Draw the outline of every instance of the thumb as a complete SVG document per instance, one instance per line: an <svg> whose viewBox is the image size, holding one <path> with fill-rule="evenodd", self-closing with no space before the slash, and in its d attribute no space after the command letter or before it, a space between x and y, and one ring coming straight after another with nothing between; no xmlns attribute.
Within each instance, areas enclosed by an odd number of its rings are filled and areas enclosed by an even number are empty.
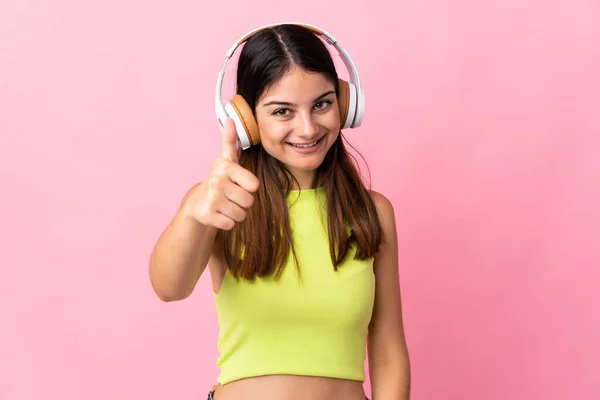
<svg viewBox="0 0 600 400"><path fill-rule="evenodd" d="M224 128L222 134L222 156L227 159L235 163L238 163L238 158L237 154L238 150L238 137L234 121L230 118L225 121Z"/></svg>

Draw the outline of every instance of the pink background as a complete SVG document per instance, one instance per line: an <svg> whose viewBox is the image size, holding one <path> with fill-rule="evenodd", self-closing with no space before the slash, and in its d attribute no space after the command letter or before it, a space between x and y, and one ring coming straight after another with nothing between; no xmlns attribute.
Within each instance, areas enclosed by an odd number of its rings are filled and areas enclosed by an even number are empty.
<svg viewBox="0 0 600 400"><path fill-rule="evenodd" d="M346 134L369 161L374 187L392 199L397 215L405 321L413 369L413 400L600 399L599 291L600 275L600 3L594 0L532 1L304 1L294 5L268 0L214 2L211 10L200 1L3 0L0 4L0 321L0 400L203 399L216 376L216 320L207 275L187 301L164 304L152 293L147 273L149 255L155 240L170 220L187 188L205 175L220 146L213 108L214 80L230 45L243 33L266 23L290 20L314 23L332 33L350 52L359 69L368 98L364 127Z"/></svg>

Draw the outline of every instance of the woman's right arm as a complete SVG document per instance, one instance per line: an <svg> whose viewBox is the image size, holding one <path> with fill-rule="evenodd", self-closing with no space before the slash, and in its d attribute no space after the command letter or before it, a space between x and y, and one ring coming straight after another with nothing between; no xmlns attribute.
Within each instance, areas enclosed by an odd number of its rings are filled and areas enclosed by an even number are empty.
<svg viewBox="0 0 600 400"><path fill-rule="evenodd" d="M191 294L198 280L206 268L211 255L218 228L198 222L189 212L190 206L189 201L200 188L200 184L193 187L185 196L175 217L160 236L152 252L150 260L150 278L153 289L159 298L164 301L173 301L185 299Z"/></svg>
<svg viewBox="0 0 600 400"><path fill-rule="evenodd" d="M238 164L237 151L237 135L233 121L227 120L223 132L222 154L214 163L208 178L203 182L192 187L185 196L175 216L156 242L151 255L149 272L153 290L162 301L173 301L185 299L192 293L198 280L204 271L214 250L216 236L219 229L231 230L237 222L243 221L246 217L246 211L254 202L254 193L258 188L259 182L255 175Z"/></svg>

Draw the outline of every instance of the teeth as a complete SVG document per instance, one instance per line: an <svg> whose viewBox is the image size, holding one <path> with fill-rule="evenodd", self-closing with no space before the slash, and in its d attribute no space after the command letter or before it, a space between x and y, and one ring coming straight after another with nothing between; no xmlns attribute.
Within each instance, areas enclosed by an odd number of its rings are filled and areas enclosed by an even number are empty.
<svg viewBox="0 0 600 400"><path fill-rule="evenodd" d="M299 148L309 148L314 146L319 142L317 141L314 142L309 144L302 145L290 143L293 146Z"/></svg>

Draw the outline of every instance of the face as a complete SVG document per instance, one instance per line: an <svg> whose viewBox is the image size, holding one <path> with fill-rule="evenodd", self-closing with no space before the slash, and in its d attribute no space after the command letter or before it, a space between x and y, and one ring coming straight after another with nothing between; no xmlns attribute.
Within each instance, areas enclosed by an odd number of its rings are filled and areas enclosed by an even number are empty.
<svg viewBox="0 0 600 400"><path fill-rule="evenodd" d="M340 116L334 84L323 74L305 71L298 68L294 68L272 85L259 99L256 105L256 116L262 145L269 154L282 162L299 182L302 189L311 188L317 168L321 165L326 154L337 138L340 130Z"/></svg>

